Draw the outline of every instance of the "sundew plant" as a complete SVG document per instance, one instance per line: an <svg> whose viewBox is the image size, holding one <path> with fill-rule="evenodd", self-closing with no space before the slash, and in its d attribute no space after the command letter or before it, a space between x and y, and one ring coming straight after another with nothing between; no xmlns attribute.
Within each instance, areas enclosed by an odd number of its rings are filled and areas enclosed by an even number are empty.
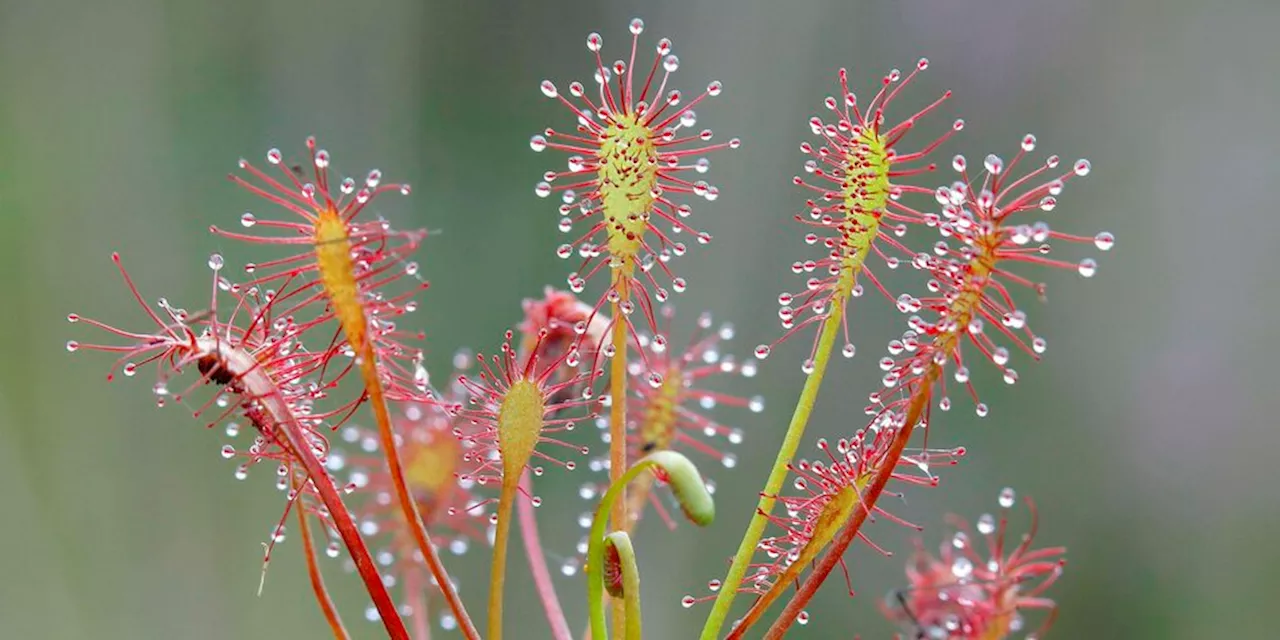
<svg viewBox="0 0 1280 640"><path fill-rule="evenodd" d="M263 589L273 553L300 548L318 607L337 639L380 627L391 639L460 634L470 639L537 633L561 639L643 638L645 618L679 613L705 619L700 638L784 637L801 625L821 626L805 608L820 588L853 592L859 568L849 549L855 542L887 555L896 535L914 543L901 585L883 585L881 610L903 638L1040 638L1058 613L1050 588L1064 576L1066 549L1037 544L1038 507L1008 487L996 496L994 513L910 523L894 511L901 499L964 473L954 468L965 456L982 456L948 428L947 412L963 410L1000 422L973 381L976 368L992 367L1009 386L1048 350L1025 301L1045 298L1044 278L1093 277L1114 236L1071 231L1063 190L1091 172L1090 162L1044 154L1030 133L974 163L945 149L965 124L948 111L951 93L923 96L911 82L930 66L926 59L872 77L843 68L831 79L832 95L812 97L811 135L799 142L801 175L757 177L795 186L794 235L812 250L791 265L796 284L776 297L780 329L740 347L734 326L700 308L678 266L683 254L718 250L696 210L717 206L711 163L735 172L735 156L750 152L750 139L713 133L697 116L699 104L733 98L718 80L692 87L676 78L681 62L670 39L650 40L636 18L619 48L590 33L582 80L530 79L530 86L563 107L563 115L528 139L548 161L528 204L570 240L551 250L566 262L564 281L547 286L541 298L512 301L511 330L454 358L450 371L428 372L425 335L412 322L430 276L415 261L428 231L399 228L381 209L412 190L377 171L342 176L318 140L231 164L230 181L244 192L252 212L211 213L209 230L222 241L252 244L257 262L236 265L210 254L208 287L160 298L136 285L126 257L110 254L125 290L138 304L137 324L117 327L74 312L68 351L106 353L107 382L143 377L156 405L188 407L199 423L226 435L216 450L234 464L234 478L273 473L283 506L264 543ZM664 600L640 603L641 557L657 543L632 538L645 516L673 528L725 519L742 525L741 537L720 547L725 572ZM852 397L861 414L834 439L805 440L826 373L832 365L878 367L879 385ZM781 341L803 341L805 383L797 396L766 399L792 408L787 425L760 424L765 400L750 383ZM751 491L732 481L739 445L777 451L753 512L716 514L715 491ZM887 305L902 313L901 334L878 355L859 357L849 331L863 305ZM546 620L512 620L504 611L508 559L529 564ZM582 540L544 540L537 531L537 506L586 498ZM368 594L367 609L347 612L329 596L326 580L360 580ZM456 575L448 559L468 551L492 557L488 575ZM486 602L464 602L455 587L461 581L488 584ZM587 620L566 620L561 601L586 597ZM572 473L576 492L544 491L547 476ZM893 273L907 269L924 275L923 290L904 289ZM899 525L867 534L866 524L878 519ZM693 331L674 330L677 317L695 319ZM573 579L552 578L552 562ZM852 634L846 619L829 628ZM849 391L824 389L846 403Z"/></svg>

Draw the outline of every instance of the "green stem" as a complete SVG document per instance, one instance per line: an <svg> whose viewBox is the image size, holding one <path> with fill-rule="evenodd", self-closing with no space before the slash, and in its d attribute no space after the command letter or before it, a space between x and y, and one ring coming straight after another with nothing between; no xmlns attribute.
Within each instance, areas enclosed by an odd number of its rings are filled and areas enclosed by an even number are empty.
<svg viewBox="0 0 1280 640"><path fill-rule="evenodd" d="M502 640L503 601L507 552L510 529L511 511L518 488L518 480L504 478L497 509L498 520L496 524L489 590L488 613L489 640Z"/></svg>
<svg viewBox="0 0 1280 640"><path fill-rule="evenodd" d="M627 468L626 435L627 374L626 364L628 347L627 322L621 311L621 304L629 299L629 278L623 275L621 269L614 269L613 274L613 284L619 294L619 301L612 304L611 310L614 323L612 335L612 343L615 352L611 363L610 386L611 411L610 430L610 474L612 483L617 484L623 472ZM620 487L622 497L613 508L612 515L614 530L627 530L628 513L625 492L627 483L623 482ZM613 608L614 625L620 632L627 613L623 602L615 602ZM594 636L602 640L606 636Z"/></svg>
<svg viewBox="0 0 1280 640"><path fill-rule="evenodd" d="M758 502L757 507L737 551L700 636L701 640L714 640L722 628L740 584L753 557L779 492L788 472L788 467L794 458L815 404L842 323L846 299L842 296L833 296L829 314L823 322L815 354L812 372L808 376L799 398L785 436Z"/></svg>

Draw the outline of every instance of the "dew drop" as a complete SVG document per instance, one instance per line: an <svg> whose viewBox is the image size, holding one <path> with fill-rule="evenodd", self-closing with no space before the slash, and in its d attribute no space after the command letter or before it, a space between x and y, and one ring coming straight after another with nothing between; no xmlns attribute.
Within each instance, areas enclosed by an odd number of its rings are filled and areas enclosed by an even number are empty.
<svg viewBox="0 0 1280 640"><path fill-rule="evenodd" d="M1086 278L1091 278L1096 274L1097 268L1097 264L1095 260L1088 258L1086 258L1079 263L1078 267L1078 271L1080 275Z"/></svg>
<svg viewBox="0 0 1280 640"><path fill-rule="evenodd" d="M998 175L1003 171L1004 167L1003 160L998 156L994 154L988 154L984 161L984 168L993 175Z"/></svg>
<svg viewBox="0 0 1280 640"><path fill-rule="evenodd" d="M1109 251L1114 246L1115 240L1114 236L1108 232L1101 232L1095 236L1094 242L1096 247L1100 250L1105 251Z"/></svg>
<svg viewBox="0 0 1280 640"><path fill-rule="evenodd" d="M690 595L686 595L681 598L681 603L682 607L686 608L690 608L696 603L696 599Z"/></svg>
<svg viewBox="0 0 1280 640"><path fill-rule="evenodd" d="M549 196L551 192L551 185L547 182L543 181L536 184L535 187L535 194L541 198L545 198Z"/></svg>
<svg viewBox="0 0 1280 640"><path fill-rule="evenodd" d="M855 356L856 352L856 346L852 343L846 343L842 349L842 355L847 358L851 358Z"/></svg>
<svg viewBox="0 0 1280 640"><path fill-rule="evenodd" d="M563 562L560 568L562 575L567 577L571 577L577 574L579 570L579 561L575 558L570 558Z"/></svg>
<svg viewBox="0 0 1280 640"><path fill-rule="evenodd" d="M549 98L556 98L558 95L558 91L554 83L548 80L543 80L540 85L540 89L545 96Z"/></svg>
<svg viewBox="0 0 1280 640"><path fill-rule="evenodd" d="M241 215L240 221L243 227L249 228L254 226L257 222L256 217L251 212L247 212Z"/></svg>
<svg viewBox="0 0 1280 640"><path fill-rule="evenodd" d="M992 361L999 366L1005 365L1009 360L1010 355L1008 349L1004 347L997 347L992 353Z"/></svg>
<svg viewBox="0 0 1280 640"><path fill-rule="evenodd" d="M644 23L642 19L638 18L634 18L630 21L629 28L633 35L637 35L641 34L644 28Z"/></svg>
<svg viewBox="0 0 1280 640"><path fill-rule="evenodd" d="M707 90L708 95L713 97L717 96L721 93L722 89L722 83L719 81L713 81L708 85Z"/></svg>
<svg viewBox="0 0 1280 640"><path fill-rule="evenodd" d="M1079 159L1073 166L1073 171L1075 175L1083 177L1089 174L1091 170L1091 163L1085 159Z"/></svg>
<svg viewBox="0 0 1280 640"><path fill-rule="evenodd" d="M995 529L994 517L990 514L984 513L978 519L976 525L977 530L984 535L989 535L993 533Z"/></svg>
<svg viewBox="0 0 1280 640"><path fill-rule="evenodd" d="M531 136L530 143L531 149L536 152L541 152L547 148L547 142L544 136L539 135Z"/></svg>
<svg viewBox="0 0 1280 640"><path fill-rule="evenodd" d="M988 415L989 411L988 406L984 403L978 403L975 408L976 415L980 417L984 417Z"/></svg>
<svg viewBox="0 0 1280 640"><path fill-rule="evenodd" d="M235 456L235 450L233 446L228 444L223 446L221 450L221 454L224 459L229 459Z"/></svg>
<svg viewBox="0 0 1280 640"><path fill-rule="evenodd" d="M215 271L221 270L224 265L224 258L219 254L215 253L210 255L208 262L209 268Z"/></svg>
<svg viewBox="0 0 1280 640"><path fill-rule="evenodd" d="M66 341L66 348L68 352L74 352L79 349L80 345L77 341L73 340Z"/></svg>
<svg viewBox="0 0 1280 640"><path fill-rule="evenodd" d="M1005 487L1000 492L998 498L998 502L1000 506L1007 509L1013 506L1016 496L1015 490L1010 487Z"/></svg>
<svg viewBox="0 0 1280 640"><path fill-rule="evenodd" d="M810 616L807 611L802 611L797 614L796 618L796 622L801 625L807 625L810 619Z"/></svg>

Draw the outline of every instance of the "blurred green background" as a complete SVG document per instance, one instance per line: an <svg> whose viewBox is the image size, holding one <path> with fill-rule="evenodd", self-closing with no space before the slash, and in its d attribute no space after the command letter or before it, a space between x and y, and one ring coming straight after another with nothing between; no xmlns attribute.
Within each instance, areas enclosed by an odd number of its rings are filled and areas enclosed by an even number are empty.
<svg viewBox="0 0 1280 640"><path fill-rule="evenodd" d="M738 353L776 336L776 294L799 285L786 267L808 253L791 218L806 196L789 182L803 162L798 146L843 65L864 93L887 70L928 55L934 64L905 99L918 106L948 87L969 126L941 155L1011 153L1023 132L1037 133L1041 152L1092 159L1094 174L1069 188L1051 219L1055 227L1089 235L1106 228L1119 239L1090 282L1066 272L1038 273L1050 283L1050 304L1029 306L1032 325L1051 345L1040 365L1014 358L1022 380L1006 388L990 366L974 368L992 415L979 421L966 401L937 421L936 444L965 444L971 453L935 490L914 491L899 514L926 525L926 545L937 545L946 511L976 517L1006 484L1035 497L1042 508L1041 542L1070 547L1067 575L1050 593L1063 607L1053 638L1262 638L1276 634L1271 607L1280 597L1280 511L1276 324L1280 125L1277 117L1280 5L1272 0L1114 2L1107 0L824 2L425 3L211 2L0 1L0 280L4 286L0 367L0 638L297 638L325 636L293 539L277 554L262 597L255 596L261 547L283 504L265 472L241 484L217 451L223 441L175 408L155 409L147 381L103 384L108 357L64 351L65 340L97 337L63 319L71 310L135 327L142 321L110 267L109 252L121 250L150 300L163 294L195 307L207 294L206 254L222 250L233 265L265 255L208 235L209 223L231 224L247 207L267 210L224 180L239 156L258 158L273 145L298 158L304 135L316 134L350 174L376 166L415 186L412 198L383 201L380 211L399 226L438 229L419 254L432 285L414 321L429 332L430 364L439 377L458 347L493 348L518 317L520 300L564 279L554 203L533 197L540 172L563 166L563 155L530 153L528 138L546 126L569 128L567 112L538 93L539 80L590 80L585 34L601 31L608 60L624 55L627 19L645 17L644 48L669 35L682 61L676 84L689 93L718 78L726 92L699 110L699 124L745 140L742 150L712 157L719 201L697 204L693 221L716 238L675 263L692 286L678 301L686 329L702 308L738 325ZM748 432L737 470L710 469L721 486L717 524L666 533L653 518L639 537L648 637L692 638L708 607L680 608L683 593L702 594L734 549L800 386L804 344L784 346L735 391L769 398L763 415L717 414ZM859 357L835 363L808 439L850 433L880 375L875 361L904 325L888 303L868 295L853 315ZM886 560L862 546L850 554L859 595L851 600L837 582L821 593L797 638L881 638L893 632L873 605L902 582L903 553ZM546 480L540 517L547 546L568 551L577 539L578 477ZM516 561L508 590L511 637L548 637L522 561ZM359 583L335 570L329 580L357 637L379 637L381 628L363 622ZM473 612L483 612L486 556L450 560ZM560 591L576 630L585 613L582 583L565 579ZM875 540L901 553L911 548L904 529L880 523ZM894 273L890 285L909 286L911 274Z"/></svg>

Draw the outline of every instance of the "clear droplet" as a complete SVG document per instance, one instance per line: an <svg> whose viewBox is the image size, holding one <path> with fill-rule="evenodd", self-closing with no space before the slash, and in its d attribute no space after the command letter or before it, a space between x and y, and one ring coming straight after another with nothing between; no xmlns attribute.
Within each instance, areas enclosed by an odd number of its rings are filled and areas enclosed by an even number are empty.
<svg viewBox="0 0 1280 640"><path fill-rule="evenodd" d="M1097 271L1097 264L1095 260L1088 258L1080 261L1078 267L1078 271L1081 276L1088 278L1093 277Z"/></svg>
<svg viewBox="0 0 1280 640"><path fill-rule="evenodd" d="M977 530L984 535L989 535L993 533L995 529L995 524L994 517L988 513L983 513L978 519L976 525Z"/></svg>
<svg viewBox="0 0 1280 640"><path fill-rule="evenodd" d="M1016 496L1015 490L1010 487L1005 487L1000 492L998 498L998 502L1000 506L1007 509L1013 506Z"/></svg>

